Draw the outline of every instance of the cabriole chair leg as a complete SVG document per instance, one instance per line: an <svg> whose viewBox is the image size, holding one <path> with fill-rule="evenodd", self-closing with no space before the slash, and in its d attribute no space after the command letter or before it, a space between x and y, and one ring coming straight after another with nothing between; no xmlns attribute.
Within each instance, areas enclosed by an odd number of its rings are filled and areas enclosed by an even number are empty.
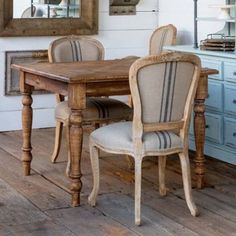
<svg viewBox="0 0 236 236"><path fill-rule="evenodd" d="M165 174L166 162L166 158L168 157L164 156L160 156L158 157L159 161L158 159L159 175L159 192L161 196L166 196L166 192L165 179Z"/></svg>
<svg viewBox="0 0 236 236"><path fill-rule="evenodd" d="M96 199L98 194L99 188L100 179L99 168L99 151L97 147L92 145L90 145L90 157L92 169L93 177L93 188L91 194L89 195L88 202L91 206L95 206L96 204Z"/></svg>
<svg viewBox="0 0 236 236"><path fill-rule="evenodd" d="M198 216L199 214L199 212L193 200L192 193L191 181L190 168L189 157L187 152L185 153L179 153L179 156L181 164L182 174L184 189L185 196L187 204L192 216Z"/></svg>
<svg viewBox="0 0 236 236"><path fill-rule="evenodd" d="M55 163L58 157L61 145L62 132L63 128L63 123L58 121L56 122L55 135L55 141L53 155L52 153L51 159L52 163Z"/></svg>

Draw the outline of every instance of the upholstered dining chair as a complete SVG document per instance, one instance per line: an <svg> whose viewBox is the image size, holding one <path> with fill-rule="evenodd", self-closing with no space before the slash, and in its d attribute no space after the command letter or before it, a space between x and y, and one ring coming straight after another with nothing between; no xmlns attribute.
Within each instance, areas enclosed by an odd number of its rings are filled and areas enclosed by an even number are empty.
<svg viewBox="0 0 236 236"><path fill-rule="evenodd" d="M50 44L48 52L49 57L49 61L53 63L58 62L71 62L78 61L101 60L104 58L104 49L101 43L97 40L88 37L72 36L68 36L57 39ZM86 108L83 112L83 118L85 123L94 123L98 128L98 124L124 120L130 120L132 116L132 110L129 106L122 102L115 99L110 98L96 97L91 97L86 99ZM51 158L52 162L56 162L60 149L62 132L63 124L67 127L67 136L68 134L68 124L70 113L70 109L67 102L62 95L57 94L57 104L55 110L56 126L54 151ZM68 152L68 163L66 173L69 174L70 162L70 155Z"/></svg>
<svg viewBox="0 0 236 236"><path fill-rule="evenodd" d="M165 168L167 155L178 153L181 164L185 196L188 207L193 216L198 216L198 211L192 199L190 169L188 151L188 131L193 102L199 78L200 70L200 61L198 57L194 55L179 53L167 53L157 56L150 56L139 59L131 66L129 78L130 87L133 100L133 109L134 107L133 121L127 122L121 122L102 127L92 132L90 136L90 155L94 182L92 191L88 199L90 205L95 206L99 188L99 178L100 174L99 165L99 149L109 153L130 155L134 158L135 166L135 224L140 225L141 221L141 211L140 207L141 201L141 189L142 161L145 156L159 156L159 191L162 196L166 195L165 178Z"/></svg>
<svg viewBox="0 0 236 236"><path fill-rule="evenodd" d="M177 30L175 26L171 24L169 24L160 27L153 31L149 41L149 55L158 55L164 51L164 46L169 46L174 45L176 44L176 40Z"/></svg>
<svg viewBox="0 0 236 236"><path fill-rule="evenodd" d="M149 42L149 55L159 55L164 51L163 47L166 46L176 45L175 44L176 42L177 30L175 26L171 24L169 24L156 28L151 35ZM134 163L133 159L128 156L127 157L127 158L129 169L134 169ZM128 96L128 103L132 108L132 97L130 96ZM133 56L129 56L125 58L137 58L139 57Z"/></svg>

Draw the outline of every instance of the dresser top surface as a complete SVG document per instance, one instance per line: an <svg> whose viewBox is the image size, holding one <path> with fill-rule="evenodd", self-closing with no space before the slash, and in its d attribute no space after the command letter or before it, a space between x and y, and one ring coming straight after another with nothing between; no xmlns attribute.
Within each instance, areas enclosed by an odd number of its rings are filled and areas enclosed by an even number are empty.
<svg viewBox="0 0 236 236"><path fill-rule="evenodd" d="M167 50L181 52L186 52L193 53L199 55L212 56L219 57L223 58L221 57L232 59L236 59L236 53L234 52L225 52L217 51L201 50L198 48L194 48L193 45L177 45L173 46L165 46L164 49Z"/></svg>

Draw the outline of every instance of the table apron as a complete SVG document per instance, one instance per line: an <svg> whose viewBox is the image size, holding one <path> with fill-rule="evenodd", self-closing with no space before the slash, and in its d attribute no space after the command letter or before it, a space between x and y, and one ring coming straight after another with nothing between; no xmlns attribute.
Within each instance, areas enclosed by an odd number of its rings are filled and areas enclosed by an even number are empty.
<svg viewBox="0 0 236 236"><path fill-rule="evenodd" d="M86 83L86 96L102 96L121 95L126 95L130 94L129 82L127 81L102 81L97 82L94 82ZM27 74L24 78L24 83L34 87L34 88L46 90L51 92L60 94L66 96L68 95L68 83L56 80L46 78L42 76L30 74L31 73L27 73Z"/></svg>
<svg viewBox="0 0 236 236"><path fill-rule="evenodd" d="M130 94L129 82L127 81L111 81L109 82L99 82L87 83L86 86L86 96L103 96L120 95L126 95Z"/></svg>
<svg viewBox="0 0 236 236"><path fill-rule="evenodd" d="M26 77L25 75L25 79L24 83L33 86L34 88L46 90L51 92L60 94L66 96L68 95L68 84L64 82L54 80L50 79L40 76L29 74L28 73Z"/></svg>

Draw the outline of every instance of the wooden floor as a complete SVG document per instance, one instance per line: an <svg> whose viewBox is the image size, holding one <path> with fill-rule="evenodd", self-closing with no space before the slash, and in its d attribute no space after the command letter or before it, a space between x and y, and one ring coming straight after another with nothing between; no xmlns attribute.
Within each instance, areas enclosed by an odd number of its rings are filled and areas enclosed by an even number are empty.
<svg viewBox="0 0 236 236"><path fill-rule="evenodd" d="M158 174L157 161L148 159L143 163L142 202L142 218L143 224L140 228L134 225L134 204L133 200L134 182L133 172L128 169L125 157L103 154L100 163L102 172L101 181L101 189L98 199L98 204L94 209L87 204L87 198L92 186L92 180L88 149L88 139L89 131L86 132L84 139L83 157L82 161L83 175L82 206L75 208L70 207L69 181L64 175L66 164L66 150L63 146L58 162L54 165L50 161L50 153L52 152L54 135L53 129L41 129L33 131L33 152L34 158L32 164L33 171L31 176L26 177L22 176L22 169L20 160L21 152L21 131L0 133L0 236L20 235L25 236L64 236L71 235L90 236L111 235L143 235L147 236L158 235L162 236L169 235L191 236L192 235L223 236L236 235L236 167L222 162L211 159L207 159L207 188L201 191L194 189L193 193L201 214L196 218L191 216L184 200L181 175L178 158L174 156L169 158L167 162L167 178L168 196L163 198L159 196L157 181ZM194 176L192 172L194 186Z"/></svg>

